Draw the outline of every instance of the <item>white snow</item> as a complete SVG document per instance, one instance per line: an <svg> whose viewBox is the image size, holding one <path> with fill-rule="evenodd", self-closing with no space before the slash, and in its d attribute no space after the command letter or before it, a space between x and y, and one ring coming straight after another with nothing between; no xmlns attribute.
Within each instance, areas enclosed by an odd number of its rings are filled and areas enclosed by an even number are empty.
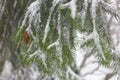
<svg viewBox="0 0 120 80"><path fill-rule="evenodd" d="M88 0L84 0L84 1L83 5L84 3L84 8L81 16L82 20L82 25L83 27L85 22L86 16L88 5Z"/></svg>
<svg viewBox="0 0 120 80"><path fill-rule="evenodd" d="M76 7L77 9L76 2L78 0L71 0L70 5L71 12L71 16L74 20L76 16Z"/></svg>
<svg viewBox="0 0 120 80"><path fill-rule="evenodd" d="M0 75L0 80L9 80L11 77L13 67L11 62L7 60L4 62L4 65L2 71Z"/></svg>
<svg viewBox="0 0 120 80"><path fill-rule="evenodd" d="M40 75L40 73L37 66L36 65L32 65L30 68L31 71L30 75L30 79L33 80L37 80Z"/></svg>
<svg viewBox="0 0 120 80"><path fill-rule="evenodd" d="M94 20L96 16L96 8L98 4L97 3L98 0L92 0L91 11L91 15Z"/></svg>
<svg viewBox="0 0 120 80"><path fill-rule="evenodd" d="M5 10L6 5L6 1L8 0L2 0L4 1L0 1L0 20Z"/></svg>

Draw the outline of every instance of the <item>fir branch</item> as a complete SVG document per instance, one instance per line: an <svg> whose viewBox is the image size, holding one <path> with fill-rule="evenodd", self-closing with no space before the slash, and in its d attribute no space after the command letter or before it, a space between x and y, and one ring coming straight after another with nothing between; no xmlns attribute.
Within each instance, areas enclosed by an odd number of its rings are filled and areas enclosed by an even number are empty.
<svg viewBox="0 0 120 80"><path fill-rule="evenodd" d="M47 22L45 27L44 36L42 42L45 43L48 33L50 30L50 23L52 14L55 8L59 2L59 0L53 0L52 4L53 4L51 8L50 9L49 18L48 16Z"/></svg>

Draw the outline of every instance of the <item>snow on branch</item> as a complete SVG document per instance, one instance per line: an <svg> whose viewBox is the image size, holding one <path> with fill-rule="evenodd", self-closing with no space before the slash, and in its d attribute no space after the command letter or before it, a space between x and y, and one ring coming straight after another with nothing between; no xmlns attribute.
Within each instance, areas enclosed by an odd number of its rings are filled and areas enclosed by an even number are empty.
<svg viewBox="0 0 120 80"><path fill-rule="evenodd" d="M41 2L42 4L41 0L37 0L32 3L30 5L27 9L26 14L25 12L25 16L20 27L20 29L17 34L18 36L19 34L24 27L27 27L26 30L31 36L32 34L33 39L36 40L36 38L33 34L33 30L32 32L31 27L32 23L34 26L40 27L38 23L42 22L41 21L40 17L41 18L40 12ZM28 26L26 26L27 22L28 20Z"/></svg>
<svg viewBox="0 0 120 80"><path fill-rule="evenodd" d="M100 42L99 38L100 40L99 35L97 32L96 27L96 21L95 23L96 19L96 8L98 3L96 2L99 0L92 0L91 10L91 14L93 26L93 30L94 38L93 39L95 43L99 53L102 57L105 61L106 60L104 54L104 53L100 44Z"/></svg>
<svg viewBox="0 0 120 80"><path fill-rule="evenodd" d="M95 25L94 27L94 32L93 30L94 34L94 38L93 38L95 43L98 50L98 52L102 57L105 61L106 59L104 55L104 53L100 44L100 40L98 39L100 39L96 29L95 30Z"/></svg>
<svg viewBox="0 0 120 80"><path fill-rule="evenodd" d="M61 24L60 17L61 19L61 14L59 12L58 17L58 23L57 27L58 33L58 39L53 43L48 46L47 49L50 49L51 47L59 45L59 42L61 38L61 26L60 22Z"/></svg>
<svg viewBox="0 0 120 80"><path fill-rule="evenodd" d="M45 61L46 61L46 57L44 53L43 53L41 49L38 48L33 54L29 55L29 58L31 58L35 56L39 56L42 60L43 63L46 68L47 68L47 65Z"/></svg>
<svg viewBox="0 0 120 80"><path fill-rule="evenodd" d="M93 32L88 35L81 43L81 45L88 41L89 40L93 39L100 54L103 58L105 60L106 60L104 54L104 53L100 44L100 40L98 39L100 39L95 26L95 21L93 19Z"/></svg>
<svg viewBox="0 0 120 80"><path fill-rule="evenodd" d="M61 28L61 19L60 21L61 17L61 14L59 12L58 17L58 24L57 26L58 34L59 35L58 38L57 42L58 40L58 45L56 45L56 50L58 54L59 59L61 63L63 62L62 57L62 43L60 42L61 38L61 31L62 33Z"/></svg>
<svg viewBox="0 0 120 80"><path fill-rule="evenodd" d="M98 0L92 0L91 9L91 15L94 20L96 17L96 8L98 4L97 3ZM93 25L94 25L94 24L93 23Z"/></svg>
<svg viewBox="0 0 120 80"><path fill-rule="evenodd" d="M59 0L53 0L52 4L52 8L51 6L49 16L48 18L47 21L45 28L44 34L44 38L43 38L42 42L45 43L48 33L50 30L50 23L52 14L57 4L59 4Z"/></svg>
<svg viewBox="0 0 120 80"><path fill-rule="evenodd" d="M98 48L98 53L101 55L104 60L106 60L104 54L104 53L101 46L100 42L99 38L100 40L99 35L96 29L96 21L95 23L96 19L96 9L98 2L98 0L92 0L91 5L91 14L93 26L93 30L84 40L84 42L83 40L81 44L83 44L88 41L88 40L93 39L96 45L97 50ZM87 0L85 0L85 1L86 1Z"/></svg>
<svg viewBox="0 0 120 80"><path fill-rule="evenodd" d="M100 44L99 35L97 32L96 27L96 21L95 23L96 15L96 8L98 3L97 0L92 0L91 10L91 14L93 26L93 32L88 35L85 39L83 39L85 40L80 43L83 44L88 41L88 40L93 39L95 43L100 55L102 56L104 60L106 60L104 54L104 53ZM87 0L85 0L85 1L86 1Z"/></svg>
<svg viewBox="0 0 120 80"><path fill-rule="evenodd" d="M42 22L41 21L40 17L41 18L40 12L41 2L42 4L41 0L37 0L35 1L29 6L27 11L25 15L25 17L28 17L28 26L26 30L27 32L31 34L34 40L36 40L35 36L34 36L32 31L31 28L31 24L32 24L37 27L40 27L38 23Z"/></svg>
<svg viewBox="0 0 120 80"><path fill-rule="evenodd" d="M37 0L32 3L30 5L27 9L27 12L25 13L25 17L22 23L22 26L24 26L26 22L26 19L29 18L28 20L29 26L30 29L31 27L32 22L36 22L38 19L38 22L41 22L40 15L40 11L39 13L41 5L41 0Z"/></svg>
<svg viewBox="0 0 120 80"><path fill-rule="evenodd" d="M33 43L32 41L27 51L28 54L31 50L32 48L32 47L35 42L34 40Z"/></svg>
<svg viewBox="0 0 120 80"><path fill-rule="evenodd" d="M4 12L6 4L6 0L2 0L1 2L0 0L0 20Z"/></svg>
<svg viewBox="0 0 120 80"><path fill-rule="evenodd" d="M93 32L91 33L87 36L86 35L86 39L85 37L83 41L81 41L81 45L88 41L89 40L93 39L94 37Z"/></svg>
<svg viewBox="0 0 120 80"><path fill-rule="evenodd" d="M49 49L55 46L59 45L59 40L56 41L48 46L47 49Z"/></svg>
<svg viewBox="0 0 120 80"><path fill-rule="evenodd" d="M58 23L57 27L58 33L58 39L54 42L50 44L47 48L48 49L49 49L55 46L56 48L57 53L61 63L62 61L62 46L61 45L63 44L60 43L61 37L61 19L60 21L61 17L61 14L59 12L58 17L58 21L57 19Z"/></svg>
<svg viewBox="0 0 120 80"><path fill-rule="evenodd" d="M84 8L82 14L81 12L82 16L81 14L82 21L82 25L83 27L85 22L86 16L88 5L88 0L84 0L84 6L83 4Z"/></svg>
<svg viewBox="0 0 120 80"><path fill-rule="evenodd" d="M77 5L76 7L76 4L77 0L71 0L71 1L65 4L61 4L60 8L62 9L67 8L69 8L71 11L71 16L74 20L76 16Z"/></svg>

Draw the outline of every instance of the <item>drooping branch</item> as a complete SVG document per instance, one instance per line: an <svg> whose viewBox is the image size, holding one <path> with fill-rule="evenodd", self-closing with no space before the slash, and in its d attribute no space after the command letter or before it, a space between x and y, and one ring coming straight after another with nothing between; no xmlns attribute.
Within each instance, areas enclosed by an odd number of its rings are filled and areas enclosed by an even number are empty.
<svg viewBox="0 0 120 80"><path fill-rule="evenodd" d="M49 16L47 20L47 21L44 32L44 36L42 41L44 44L48 35L48 33L50 30L50 23L52 14L54 10L57 5L58 3L59 5L59 0L53 0L52 4L52 8L51 6Z"/></svg>
<svg viewBox="0 0 120 80"><path fill-rule="evenodd" d="M47 47L47 49L49 49L54 46L58 46L60 44L61 34L61 14L59 12L58 17L58 21L57 19L58 24L57 27L58 35L58 39Z"/></svg>
<svg viewBox="0 0 120 80"><path fill-rule="evenodd" d="M48 49L49 49L55 46L56 48L56 49L60 62L62 62L62 49L61 36L61 31L62 33L61 28L61 14L59 12L57 22L58 25L57 26L58 35L58 39L54 42L50 44L47 48Z"/></svg>

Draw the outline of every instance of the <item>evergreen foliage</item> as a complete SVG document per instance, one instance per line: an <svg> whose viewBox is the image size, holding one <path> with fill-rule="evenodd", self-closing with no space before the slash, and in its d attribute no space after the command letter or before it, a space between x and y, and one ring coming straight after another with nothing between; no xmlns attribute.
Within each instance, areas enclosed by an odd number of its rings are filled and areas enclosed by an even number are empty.
<svg viewBox="0 0 120 80"><path fill-rule="evenodd" d="M118 69L118 66L116 69L116 65L119 66L119 58L113 51L112 53L113 48L111 48L111 44L109 42L109 32L108 28L109 24L107 20L107 14L114 16L118 21L120 13L119 15L118 9L114 8L110 6L109 0L33 0L1 0L0 4L3 3L3 7L0 7L1 8L6 8L0 11L0 43L2 43L3 48L0 48L0 52L2 53L0 58L4 58L9 59L14 62L15 59L17 61L13 64L15 64L19 61L18 65L27 66L36 63L41 73L46 74L51 76L51 75L56 73L60 76L59 77L64 75L66 74L66 70L68 66L75 67L71 64L74 64L74 55L73 50L75 50L75 38L76 30L80 30L78 31L86 34L86 36L83 40L80 46L82 48L90 47L94 48L91 51L92 55L95 55L101 65L108 67L111 67L116 73ZM24 39L24 32L26 32L29 37L29 39L28 44L25 44Z"/></svg>

